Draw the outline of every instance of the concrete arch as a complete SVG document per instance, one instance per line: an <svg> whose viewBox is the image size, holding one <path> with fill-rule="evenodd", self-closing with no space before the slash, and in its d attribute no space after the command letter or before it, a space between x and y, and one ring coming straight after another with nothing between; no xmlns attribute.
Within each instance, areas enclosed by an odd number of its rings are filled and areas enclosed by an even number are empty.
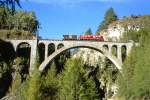
<svg viewBox="0 0 150 100"><path fill-rule="evenodd" d="M124 62L127 56L127 46L126 45L122 45L121 48L121 53L122 61Z"/></svg>
<svg viewBox="0 0 150 100"><path fill-rule="evenodd" d="M51 55L43 62L42 63L39 68L39 71L42 71L40 72L44 71L44 70L49 62L50 62L57 56L61 54L61 53L70 49L77 48L88 48L93 49L100 52L101 53L111 61L112 61L112 63L116 66L118 70L121 70L122 63L121 63L119 59L118 59L114 56L111 54L106 50L101 47L99 47L96 45L91 45L86 44L82 45L73 45L65 46L61 48L56 51Z"/></svg>
<svg viewBox="0 0 150 100"><path fill-rule="evenodd" d="M109 48L107 44L104 44L103 47L105 50L109 50Z"/></svg>
<svg viewBox="0 0 150 100"><path fill-rule="evenodd" d="M122 45L121 48L123 48L127 49L127 46L126 45Z"/></svg>
<svg viewBox="0 0 150 100"><path fill-rule="evenodd" d="M117 51L119 49L117 45L116 46L115 44L111 46L111 51L113 55L117 57L118 56Z"/></svg>
<svg viewBox="0 0 150 100"><path fill-rule="evenodd" d="M57 47L57 49L59 49L65 46L64 45L63 43L59 43Z"/></svg>
<svg viewBox="0 0 150 100"><path fill-rule="evenodd" d="M48 56L50 56L54 51L55 53L55 44L54 43L50 43L49 45L48 43Z"/></svg>
<svg viewBox="0 0 150 100"><path fill-rule="evenodd" d="M40 57L39 62L42 63L45 59L45 50L46 48L44 43L39 43L37 47L38 47L38 53Z"/></svg>
<svg viewBox="0 0 150 100"><path fill-rule="evenodd" d="M21 43L17 44L16 49L16 55L19 56L29 57L30 60L31 47L31 45L27 42L19 42Z"/></svg>
<svg viewBox="0 0 150 100"><path fill-rule="evenodd" d="M26 42L21 42L17 44L16 49L16 51L19 47L20 46L24 44L26 45L26 44L30 46L31 47L30 43Z"/></svg>
<svg viewBox="0 0 150 100"><path fill-rule="evenodd" d="M18 47L22 44L29 44L32 49L33 44L33 40L5 40L9 42L13 45L15 51L16 51ZM34 42L35 42L35 41L34 40Z"/></svg>

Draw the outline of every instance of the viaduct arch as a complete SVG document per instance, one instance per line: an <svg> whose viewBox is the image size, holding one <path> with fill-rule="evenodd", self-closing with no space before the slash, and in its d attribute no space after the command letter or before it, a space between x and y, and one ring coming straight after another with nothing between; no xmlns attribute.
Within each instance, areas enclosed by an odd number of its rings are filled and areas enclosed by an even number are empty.
<svg viewBox="0 0 150 100"><path fill-rule="evenodd" d="M109 59L111 62L112 60L112 63L116 66L118 70L121 70L122 62L109 52L107 51L109 50L107 50L102 47L98 47L97 45L89 44L82 44L80 45L73 45L65 46L65 45L62 47L58 49L52 54L48 57L46 57L48 58L44 60L46 61L43 61L39 68L40 69L38 70L42 72L46 67L48 63L49 65L49 61L50 62L57 56L58 56L65 51L70 50L68 49L79 48L86 48L93 49L99 52Z"/></svg>

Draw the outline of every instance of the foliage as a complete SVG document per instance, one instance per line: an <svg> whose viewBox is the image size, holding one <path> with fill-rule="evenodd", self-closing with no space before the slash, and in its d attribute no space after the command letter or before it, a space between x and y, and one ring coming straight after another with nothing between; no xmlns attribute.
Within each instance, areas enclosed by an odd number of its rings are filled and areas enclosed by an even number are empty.
<svg viewBox="0 0 150 100"><path fill-rule="evenodd" d="M16 100L38 100L40 95L39 96L40 84L41 84L40 77L40 73L37 68L39 65L39 60L38 53L36 59L34 66L33 64L34 68L34 69L30 75L31 76L28 76L24 82L22 79L22 74L24 74L24 72L22 72L22 68L20 68L22 64L25 65L27 61L28 60L22 57L18 57L14 60L15 66L14 64L12 68L13 72L11 73L13 78L11 87L9 93L10 94L7 94L4 98Z"/></svg>
<svg viewBox="0 0 150 100"><path fill-rule="evenodd" d="M0 80L2 78L4 74L5 74L10 70L10 66L6 63L4 62L0 62Z"/></svg>
<svg viewBox="0 0 150 100"><path fill-rule="evenodd" d="M8 16L13 15L15 12L16 5L19 5L17 6L21 7L20 2L20 0L1 0L0 3L0 28L1 30L1 26L6 23Z"/></svg>
<svg viewBox="0 0 150 100"><path fill-rule="evenodd" d="M148 33L149 34L147 30L149 30L148 27L144 27L146 28L142 28L138 30L140 31L130 30L124 33L122 39L121 37L122 41L127 41L131 40L135 42L139 42L142 41L144 35L145 37Z"/></svg>
<svg viewBox="0 0 150 100"><path fill-rule="evenodd" d="M149 46L150 40L149 41L150 35L150 29L147 27L143 27L145 28L140 29L139 34L140 32L140 35L138 39L139 43L139 46L133 48L130 54L127 58L123 67L122 73L122 77L120 74L119 83L119 90L120 96L122 96L127 100L134 100L132 99L142 100L140 99L146 100L150 98L150 79L147 77L150 77L150 67L149 69L150 64L150 62L149 64L150 59L148 55L150 55L150 44ZM138 32L137 33L138 35Z"/></svg>
<svg viewBox="0 0 150 100"><path fill-rule="evenodd" d="M87 75L84 79L86 80L82 83L84 85L81 85L80 90L79 100L99 100L99 96L98 89L96 87L96 83L95 85L94 79L91 75L91 77L87 77Z"/></svg>
<svg viewBox="0 0 150 100"><path fill-rule="evenodd" d="M92 35L93 34L91 28L89 28L85 33L85 35Z"/></svg>
<svg viewBox="0 0 150 100"><path fill-rule="evenodd" d="M24 38L34 38L32 37L36 35L34 34L32 34L37 32L39 28L39 21L38 21L34 12L28 12L21 10L15 11L12 15L9 11L9 10L4 7L0 7L0 30L1 28L0 33L1 33L0 36L2 38L21 38L19 37ZM5 10L5 14L3 13Z"/></svg>
<svg viewBox="0 0 150 100"><path fill-rule="evenodd" d="M124 41L128 41L132 40L136 42L138 42L140 37L140 32L138 32L134 30L129 30L126 32L124 32L122 38L119 40Z"/></svg>
<svg viewBox="0 0 150 100"><path fill-rule="evenodd" d="M60 80L60 84L61 88L59 95L61 99L62 100L92 100L90 99L94 100L97 100L98 98L98 91L96 90L96 86L94 80L91 78L88 79L86 75L86 73L84 69L83 68L84 66L82 62L82 59L74 58L76 59L72 59L68 60L66 64L65 65L65 69Z"/></svg>
<svg viewBox="0 0 150 100"><path fill-rule="evenodd" d="M11 72L10 68L11 70L11 65L10 64L5 62L6 61L2 61L1 63L0 61L0 98L4 96L8 91L9 87L10 86L12 77L11 76Z"/></svg>
<svg viewBox="0 0 150 100"><path fill-rule="evenodd" d="M109 8L106 12L104 18L104 19L101 24L100 24L98 28L97 33L97 35L99 31L103 30L108 28L108 25L117 20L118 20L118 18L113 9L114 8Z"/></svg>
<svg viewBox="0 0 150 100"><path fill-rule="evenodd" d="M127 18L122 20L122 23L119 24L125 28L125 33L124 31L122 38L121 36L120 41L127 42L127 41L131 41L131 40L135 42L139 42L143 35L144 34L146 34L149 26L150 26L150 16L148 15L144 15L146 16L141 16L137 18L130 18L130 16L127 20ZM127 23L129 24L126 24Z"/></svg>
<svg viewBox="0 0 150 100"><path fill-rule="evenodd" d="M111 51L112 49L112 55L116 56L117 58L117 47L116 46L112 46Z"/></svg>
<svg viewBox="0 0 150 100"><path fill-rule="evenodd" d="M11 74L12 70L11 68L14 56L14 51L12 45L10 43L0 40L0 98L7 94L9 90L9 86L11 85L12 78Z"/></svg>
<svg viewBox="0 0 150 100"><path fill-rule="evenodd" d="M39 23L36 17L34 12L17 11L16 11L14 14L15 15L11 15L8 11L7 13L8 13L6 17L3 17L5 18L0 17L1 19L0 23L0 27L1 29L14 30L12 29L18 30L22 30L27 31L31 33L35 33L38 29L39 27ZM1 11L6 8L1 8L0 11Z"/></svg>
<svg viewBox="0 0 150 100"><path fill-rule="evenodd" d="M22 80L20 73L19 72L15 72L15 76L14 74L15 79L12 80L12 84L11 87L10 92L12 92L12 93L16 91L18 88L19 87L21 86L21 80L22 82L21 78Z"/></svg>
<svg viewBox="0 0 150 100"><path fill-rule="evenodd" d="M12 93L16 92L23 82L24 79L26 79L27 75L24 74L28 74L24 71L26 70L23 70L25 66L27 69L28 67L27 65L26 67L27 61L28 60L22 57L16 57L18 58L14 59L14 63L11 69L12 70L11 75L12 73L12 78L13 78L10 90L9 92L13 92Z"/></svg>
<svg viewBox="0 0 150 100"><path fill-rule="evenodd" d="M117 77L118 73L118 69L113 65L111 61L106 58L102 58L104 59L99 58L97 65L97 72L96 76L100 81L101 85L100 83L101 93L101 97L107 99L113 96L113 92L114 92L111 88L111 86L116 84Z"/></svg>
<svg viewBox="0 0 150 100"><path fill-rule="evenodd" d="M28 85L29 77L27 80L22 83L20 87L18 87L14 94L15 94L15 95L17 99L18 100L27 100L27 95L28 97L27 93L29 84Z"/></svg>
<svg viewBox="0 0 150 100"><path fill-rule="evenodd" d="M35 60L35 64L34 65L33 64L34 68L31 75L27 81L27 85L28 85L26 94L24 94L26 99L27 100L38 100L40 97L39 98L40 94L40 90L39 92L41 84L41 79L40 81L41 77L41 74L38 69L39 63L39 56L38 52Z"/></svg>
<svg viewBox="0 0 150 100"><path fill-rule="evenodd" d="M49 69L47 74L45 75L47 76L43 76L41 80L42 80L41 89L40 90L41 94L40 92L40 97L41 99L44 98L44 100L57 100L58 99L57 95L58 97L59 85L59 76L57 75L56 66L53 64L52 64L50 69Z"/></svg>
<svg viewBox="0 0 150 100"><path fill-rule="evenodd" d="M20 8L21 7L20 2L20 0L3 0L1 1L0 2L0 8L6 8L8 9L13 13L15 10L17 4Z"/></svg>
<svg viewBox="0 0 150 100"><path fill-rule="evenodd" d="M71 51L69 50L68 50L64 52L59 56L57 56L54 60L55 66L56 64L57 73L61 73L63 71L65 63L66 63L67 59L69 59L71 55Z"/></svg>
<svg viewBox="0 0 150 100"><path fill-rule="evenodd" d="M33 73L32 77L29 78L28 83L28 88L26 96L27 100L38 100L39 98L40 92L39 94L40 90L39 92L40 88L40 84L41 86L40 79L40 72L38 70L34 70Z"/></svg>

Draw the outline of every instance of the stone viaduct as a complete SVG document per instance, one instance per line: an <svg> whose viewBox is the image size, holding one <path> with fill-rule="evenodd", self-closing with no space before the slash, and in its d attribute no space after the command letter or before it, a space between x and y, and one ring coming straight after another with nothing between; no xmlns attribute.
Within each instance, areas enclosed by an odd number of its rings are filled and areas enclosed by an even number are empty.
<svg viewBox="0 0 150 100"><path fill-rule="evenodd" d="M43 72L49 62L51 62L55 57L59 55L63 52L70 49L75 48L88 48L93 49L100 52L100 53L106 57L120 70L122 65L122 48L124 47L126 50L126 55L128 55L134 44L133 42L122 43L120 42L112 42L94 41L85 41L73 40L69 41L65 40L44 40L41 39L37 40L5 40L9 42L13 45L15 51L17 51L18 47L22 44L28 44L30 47L31 48L30 53L30 72L34 69L34 65L36 57L37 52L36 54L37 48L38 48L40 44L44 45L44 54L45 54L43 62L41 63L39 67L39 71ZM112 53L112 47L116 47L117 52L117 56L114 56ZM52 47L53 45L54 49L53 53L49 54L48 51L50 48L51 45Z"/></svg>

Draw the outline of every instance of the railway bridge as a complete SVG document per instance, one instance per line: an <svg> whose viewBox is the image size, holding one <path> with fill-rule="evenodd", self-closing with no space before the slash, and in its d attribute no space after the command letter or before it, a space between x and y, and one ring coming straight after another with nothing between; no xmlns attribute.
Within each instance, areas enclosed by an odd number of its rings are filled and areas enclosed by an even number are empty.
<svg viewBox="0 0 150 100"><path fill-rule="evenodd" d="M15 51L17 52L18 48L23 44L28 44L30 47L30 66L29 70L31 73L34 68L34 65L36 57L37 52L36 54L38 48L43 47L44 49L43 48L44 59L41 63L39 67L39 71L44 71L44 70L49 63L50 62L57 56L64 52L65 51L69 50L73 48L88 48L93 49L100 52L100 53L106 57L120 70L123 63L122 60L122 48L125 48L126 52L126 55L128 55L132 48L132 46L135 44L132 42L128 42L124 43L118 42L113 42L95 41L88 41L70 40L50 40L37 39L33 40L5 40L11 43ZM115 47L117 52L117 56L113 55L112 51L112 47ZM50 49L54 48L53 49L53 50Z"/></svg>

